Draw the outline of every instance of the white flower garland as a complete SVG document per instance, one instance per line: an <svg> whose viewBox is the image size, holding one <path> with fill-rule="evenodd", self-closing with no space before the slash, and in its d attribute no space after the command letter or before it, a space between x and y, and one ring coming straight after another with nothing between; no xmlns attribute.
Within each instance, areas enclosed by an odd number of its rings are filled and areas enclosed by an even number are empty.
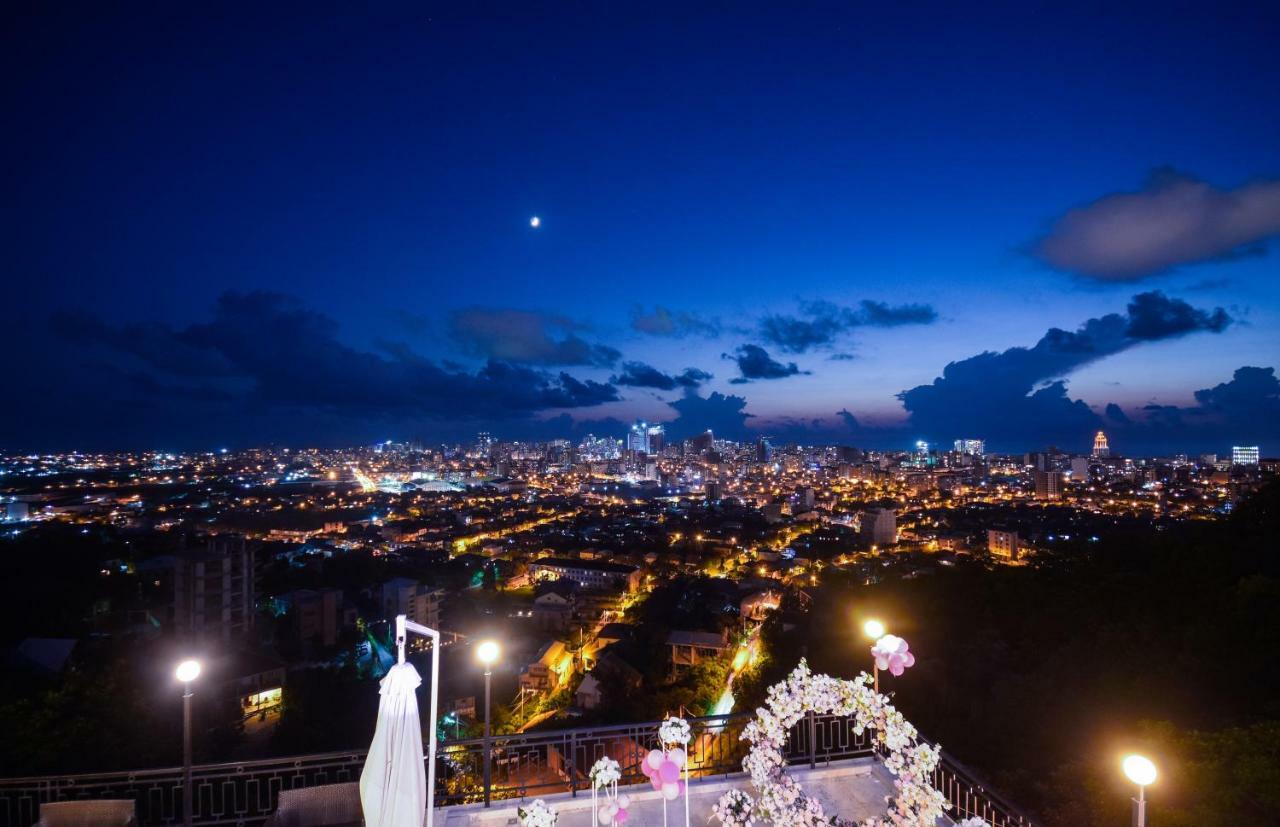
<svg viewBox="0 0 1280 827"><path fill-rule="evenodd" d="M745 827L752 815L763 821L787 827L851 826L855 824L824 813L821 803L805 794L798 783L785 772L784 748L789 729L810 713L854 717L854 732L859 735L871 728L876 744L887 753L883 763L895 777L896 794L886 798L889 808L886 817L866 819L860 827L933 827L948 805L944 796L931 785L931 775L939 760L939 748L919 742L917 730L880 694L871 689L872 677L864 673L852 681L812 674L803 658L788 678L769 689L765 706L757 709L757 718L746 726L741 737L753 746L742 763L760 797L748 808L750 797L738 790L724 794L713 812L726 827Z"/></svg>
<svg viewBox="0 0 1280 827"><path fill-rule="evenodd" d="M550 807L541 799L535 799L528 808L518 808L517 813L521 827L554 827L558 819L558 814L554 807Z"/></svg>

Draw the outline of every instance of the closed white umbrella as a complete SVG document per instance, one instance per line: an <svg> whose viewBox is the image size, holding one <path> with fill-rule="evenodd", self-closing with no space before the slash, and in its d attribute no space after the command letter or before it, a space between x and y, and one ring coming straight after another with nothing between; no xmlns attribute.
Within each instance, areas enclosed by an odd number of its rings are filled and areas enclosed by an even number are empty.
<svg viewBox="0 0 1280 827"><path fill-rule="evenodd" d="M381 681L379 710L375 734L360 778L360 792L365 824L369 827L422 827L427 808L427 783L423 757L421 726L415 689L423 682L412 664L402 661L393 666Z"/></svg>

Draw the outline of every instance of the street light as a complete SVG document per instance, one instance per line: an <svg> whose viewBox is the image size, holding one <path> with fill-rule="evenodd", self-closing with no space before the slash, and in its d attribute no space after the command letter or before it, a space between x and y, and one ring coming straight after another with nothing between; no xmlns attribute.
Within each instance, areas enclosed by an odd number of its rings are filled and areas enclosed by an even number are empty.
<svg viewBox="0 0 1280 827"><path fill-rule="evenodd" d="M490 807L491 793L491 668L501 652L496 641L488 640L480 643L477 649L477 657L484 666L485 688L484 758L483 769L484 803L485 808Z"/></svg>
<svg viewBox="0 0 1280 827"><path fill-rule="evenodd" d="M198 678L201 671L201 665L197 660L190 659L180 662L175 670L175 677L184 685L183 704L183 750L184 782L183 803L184 827L192 827L193 819L192 751L191 730L191 699L193 695L191 684Z"/></svg>
<svg viewBox="0 0 1280 827"><path fill-rule="evenodd" d="M1122 769L1127 778L1139 787L1139 794L1137 798L1132 799L1132 827L1145 827L1145 787L1156 781L1157 771L1154 763L1144 756L1133 754L1124 758L1122 762Z"/></svg>

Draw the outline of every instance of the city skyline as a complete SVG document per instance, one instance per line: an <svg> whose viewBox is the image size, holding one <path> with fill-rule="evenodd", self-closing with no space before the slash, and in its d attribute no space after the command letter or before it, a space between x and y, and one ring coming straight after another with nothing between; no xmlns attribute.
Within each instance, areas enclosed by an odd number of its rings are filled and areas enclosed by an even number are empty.
<svg viewBox="0 0 1280 827"><path fill-rule="evenodd" d="M1280 70L1270 53L1280 16L1262 5L1237 14L1115 12L1100 29L1089 11L1037 14L1015 7L983 17L939 6L924 10L809 9L782 17L746 6L733 21L707 11L616 10L490 15L456 9L294 18L263 9L254 26L185 9L78 17L32 11L10 28L6 61L23 83L10 95L20 128L3 138L16 167L8 226L11 402L0 421L0 451L367 444L384 439L456 442L486 430L505 440L624 434L638 418L664 425L671 440L709 429L726 438L899 449L982 438L990 451L1088 450L1099 429L1126 455L1217 452L1280 441L1280 295L1272 252L1280 226L1280 114L1271 103Z"/></svg>

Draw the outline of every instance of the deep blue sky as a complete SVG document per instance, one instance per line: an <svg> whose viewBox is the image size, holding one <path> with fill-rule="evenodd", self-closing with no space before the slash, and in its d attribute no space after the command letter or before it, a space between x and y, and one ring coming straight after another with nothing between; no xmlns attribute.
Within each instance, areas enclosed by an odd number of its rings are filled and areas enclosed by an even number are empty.
<svg viewBox="0 0 1280 827"><path fill-rule="evenodd" d="M246 445L269 441L351 443L385 437L456 439L486 427L509 437L609 432L636 415L671 421L675 429L888 446L969 436L1009 449L1088 446L1093 428L1107 427L1129 451L1226 450L1233 441L1280 443L1280 334L1275 236L1280 232L1280 12L1274 4L988 6L848 4L453 4L377 8L133 7L132 11L47 6L10 13L2 52L6 77L4 259L10 401L0 416L0 449Z"/></svg>

